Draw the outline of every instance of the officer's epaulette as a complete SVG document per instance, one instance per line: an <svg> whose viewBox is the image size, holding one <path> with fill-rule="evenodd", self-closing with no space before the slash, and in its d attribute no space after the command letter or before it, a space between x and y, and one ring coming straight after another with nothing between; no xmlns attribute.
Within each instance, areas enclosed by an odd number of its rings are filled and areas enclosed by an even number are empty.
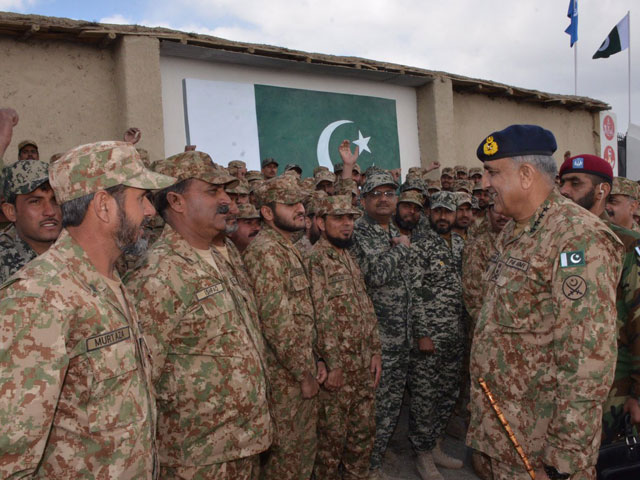
<svg viewBox="0 0 640 480"><path fill-rule="evenodd" d="M540 214L532 226L530 230L530 233L535 233L541 221L550 207L549 205L546 205L542 210Z"/></svg>

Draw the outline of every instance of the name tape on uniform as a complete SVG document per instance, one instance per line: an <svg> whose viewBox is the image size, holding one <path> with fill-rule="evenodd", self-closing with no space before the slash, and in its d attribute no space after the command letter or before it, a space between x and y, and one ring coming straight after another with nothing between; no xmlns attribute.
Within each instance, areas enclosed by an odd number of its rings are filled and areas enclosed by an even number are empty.
<svg viewBox="0 0 640 480"><path fill-rule="evenodd" d="M221 292L225 289L222 283L218 283L207 287L196 292L196 297L199 302L211 296Z"/></svg>
<svg viewBox="0 0 640 480"><path fill-rule="evenodd" d="M562 252L560 255L560 267L565 268L579 266L585 266L585 260L584 251L569 251L567 252Z"/></svg>
<svg viewBox="0 0 640 480"><path fill-rule="evenodd" d="M92 351L109 346L130 338L130 330L128 326L116 330L91 337L86 340L87 347L87 351Z"/></svg>

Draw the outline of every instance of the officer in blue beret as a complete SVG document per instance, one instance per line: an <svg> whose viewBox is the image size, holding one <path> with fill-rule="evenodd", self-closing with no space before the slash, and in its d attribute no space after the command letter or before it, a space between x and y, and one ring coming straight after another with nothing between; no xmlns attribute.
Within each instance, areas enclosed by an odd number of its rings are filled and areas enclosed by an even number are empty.
<svg viewBox="0 0 640 480"><path fill-rule="evenodd" d="M513 219L503 229L496 242L496 251L482 277L486 295L475 326L470 362L471 382L471 418L467 441L469 445L489 456L495 479L526 480L535 469L535 479L595 479L595 467L600 441L602 409L613 380L616 357L616 286L621 273L622 243L599 218L560 194L554 187L557 165L552 156L557 147L553 134L538 125L513 125L484 137L477 150L477 156L484 164L483 186L494 199L496 211ZM525 465L481 388L479 378L484 379L515 435L527 460Z"/></svg>

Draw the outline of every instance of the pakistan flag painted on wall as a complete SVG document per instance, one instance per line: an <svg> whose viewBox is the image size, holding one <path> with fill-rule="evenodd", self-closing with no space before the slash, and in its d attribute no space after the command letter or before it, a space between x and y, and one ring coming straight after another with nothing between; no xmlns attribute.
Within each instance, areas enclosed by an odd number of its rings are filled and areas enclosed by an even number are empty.
<svg viewBox="0 0 640 480"><path fill-rule="evenodd" d="M259 85L255 85L256 110L261 158L270 157L281 159L279 167L284 168L286 163L297 163L303 166L305 176L311 175L314 167L318 165L326 166L333 170L333 165L342 161L337 151L341 142L346 138L360 148L359 165L363 170L373 164L388 169L400 167L398 137L395 100L364 96L332 93Z"/></svg>
<svg viewBox="0 0 640 480"><path fill-rule="evenodd" d="M358 163L363 170L373 164L388 169L400 167L398 131L395 100L366 96L334 93L251 84L185 79L183 83L185 103L185 121L187 142L210 154L215 162L224 165L235 159L246 161L249 169L260 170L260 159L272 157L278 161L280 173L289 162L303 166L303 176L311 176L315 166L320 165L329 167L341 161L338 152L338 147L345 138L361 148Z"/></svg>

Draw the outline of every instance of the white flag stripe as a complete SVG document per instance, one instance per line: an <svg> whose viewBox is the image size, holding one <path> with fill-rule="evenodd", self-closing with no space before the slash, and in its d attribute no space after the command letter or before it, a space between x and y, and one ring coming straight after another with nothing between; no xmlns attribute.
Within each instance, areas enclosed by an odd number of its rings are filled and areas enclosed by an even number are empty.
<svg viewBox="0 0 640 480"><path fill-rule="evenodd" d="M564 251L560 256L561 266L564 267L568 266L567 259L567 255Z"/></svg>
<svg viewBox="0 0 640 480"><path fill-rule="evenodd" d="M621 50L626 50L629 46L629 12L617 25L616 29L617 28L621 46Z"/></svg>
<svg viewBox="0 0 640 480"><path fill-rule="evenodd" d="M247 163L247 170L260 170L260 154L255 99L254 85L246 83L222 82L188 78L184 80L186 109L190 143L197 145L197 150L208 153L216 163L225 166L232 160L241 160Z"/></svg>

